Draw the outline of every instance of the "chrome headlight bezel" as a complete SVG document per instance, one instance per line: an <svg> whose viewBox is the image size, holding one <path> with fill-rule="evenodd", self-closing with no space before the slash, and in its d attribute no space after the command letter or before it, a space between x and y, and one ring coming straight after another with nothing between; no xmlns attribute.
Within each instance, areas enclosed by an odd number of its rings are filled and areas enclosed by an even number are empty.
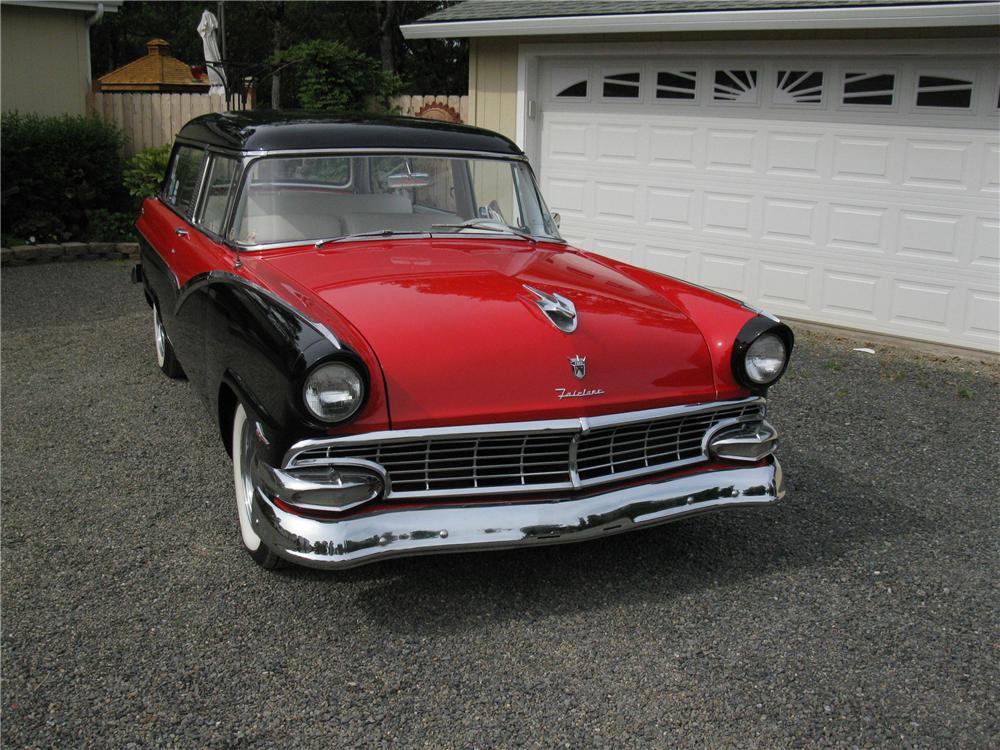
<svg viewBox="0 0 1000 750"><path fill-rule="evenodd" d="M794 335L787 325L770 316L757 315L744 325L737 336L732 350L731 365L736 381L756 394L762 394L781 379L789 363L794 343ZM767 336L772 336L782 343L784 351L784 358L780 368L772 378L763 382L751 376L747 363L747 358L753 345Z"/></svg>
<svg viewBox="0 0 1000 750"><path fill-rule="evenodd" d="M320 361L308 370L302 380L300 395L302 408L311 421L327 425L341 424L350 421L360 414L368 398L369 384L366 371L346 359L337 358ZM335 382L338 378L345 382L344 391L354 392L349 409L341 412L323 413L315 394L325 389L318 386L317 381L323 377ZM327 388L327 392L333 389Z"/></svg>

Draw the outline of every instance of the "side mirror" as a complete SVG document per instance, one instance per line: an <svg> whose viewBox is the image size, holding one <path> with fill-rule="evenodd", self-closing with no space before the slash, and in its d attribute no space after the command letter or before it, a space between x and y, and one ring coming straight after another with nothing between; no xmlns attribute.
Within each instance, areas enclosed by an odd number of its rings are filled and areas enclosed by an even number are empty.
<svg viewBox="0 0 1000 750"><path fill-rule="evenodd" d="M551 217L557 229L560 227L561 220L561 216L558 212L552 214Z"/></svg>

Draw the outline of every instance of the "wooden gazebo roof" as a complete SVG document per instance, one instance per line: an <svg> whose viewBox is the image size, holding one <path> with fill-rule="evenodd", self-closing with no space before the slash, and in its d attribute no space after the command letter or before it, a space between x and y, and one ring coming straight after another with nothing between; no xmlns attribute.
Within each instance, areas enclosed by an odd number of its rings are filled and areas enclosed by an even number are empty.
<svg viewBox="0 0 1000 750"><path fill-rule="evenodd" d="M125 91L134 91L196 93L206 92L210 86L207 81L200 81L195 78L189 65L169 55L169 43L159 38L148 41L146 55L98 78L95 84L95 90L104 92Z"/></svg>

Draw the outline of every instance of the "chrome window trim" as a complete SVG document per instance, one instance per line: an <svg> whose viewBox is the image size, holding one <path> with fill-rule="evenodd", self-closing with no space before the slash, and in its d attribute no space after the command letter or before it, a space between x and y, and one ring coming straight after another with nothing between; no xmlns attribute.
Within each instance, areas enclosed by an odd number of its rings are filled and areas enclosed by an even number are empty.
<svg viewBox="0 0 1000 750"><path fill-rule="evenodd" d="M382 155L406 154L471 156L479 158L488 158L500 160L513 160L527 162L528 158L523 154L504 154L495 152L442 148L361 147L347 148L332 147L321 149L285 149L263 150L249 150L241 152L244 156L253 160L274 156L296 156L304 158L314 155L330 155L343 154L356 155L373 154Z"/></svg>
<svg viewBox="0 0 1000 750"><path fill-rule="evenodd" d="M387 492L386 498L394 500L456 496L476 496L533 493L562 490L577 490L676 469L708 460L708 435L714 435L718 430L714 425L702 439L699 456L583 480L579 475L576 452L581 437L590 431L665 418L682 417L723 409L758 405L762 407L761 419L766 415L766 398L756 396L737 400L675 406L597 416L550 420L381 431L341 437L302 440L292 445L283 456L282 468L288 470L305 466L333 463L343 458L315 459L297 464L296 459L301 453L319 448L346 446L364 446L376 443L389 443L438 438L478 438L516 434L566 433L572 436L569 448L569 470L571 481L526 485L514 485L449 489ZM724 419L720 427L727 427L756 419Z"/></svg>
<svg viewBox="0 0 1000 750"><path fill-rule="evenodd" d="M459 232L435 232L423 230L402 231L390 236L375 236L351 238L344 238L339 242L362 242L373 241L382 242L400 239L413 239L414 237L430 239L494 239L513 240L523 242L525 238L505 232L480 232L467 234ZM311 239L259 244L245 244L235 243L241 253L263 251L276 249L311 248L315 249L316 243L327 238L314 238ZM538 235L532 235L533 241L564 245L569 244L563 239L559 239Z"/></svg>
<svg viewBox="0 0 1000 750"><path fill-rule="evenodd" d="M391 148L333 148L329 149L296 149L251 151L239 152L241 157L241 167L237 174L223 233L224 237L230 237L236 218L236 210L247 186L247 174L255 162L261 159L275 156L307 158L313 156L350 155L350 156L407 154L465 158L478 158L525 163L531 178L532 186L543 207L548 210L527 156L500 154L493 152L445 149ZM308 239L266 243L244 244L232 239L228 240L241 252L254 252L285 248L304 247L326 238L319 237ZM493 233L484 232L477 234L462 234L462 238L511 238L510 233ZM532 235L534 241L568 245L567 241L560 236ZM429 233L431 239L444 237L453 238L459 236L458 232L444 233ZM385 237L370 238L385 241Z"/></svg>

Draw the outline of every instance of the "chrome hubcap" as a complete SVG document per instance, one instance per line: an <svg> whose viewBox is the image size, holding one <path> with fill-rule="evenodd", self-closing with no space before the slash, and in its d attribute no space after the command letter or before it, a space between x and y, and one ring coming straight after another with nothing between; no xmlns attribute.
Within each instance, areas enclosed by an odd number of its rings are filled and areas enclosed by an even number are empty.
<svg viewBox="0 0 1000 750"><path fill-rule="evenodd" d="M252 510L254 487L251 475L251 469L255 451L254 441L255 437L251 422L248 418L244 408L239 405L234 420L233 450L235 491L241 536L244 544L251 551L256 551L262 542L253 529Z"/></svg>
<svg viewBox="0 0 1000 750"><path fill-rule="evenodd" d="M165 363L165 345L166 335L161 322L158 308L154 306L153 310L154 324L154 337L158 364L161 366Z"/></svg>

